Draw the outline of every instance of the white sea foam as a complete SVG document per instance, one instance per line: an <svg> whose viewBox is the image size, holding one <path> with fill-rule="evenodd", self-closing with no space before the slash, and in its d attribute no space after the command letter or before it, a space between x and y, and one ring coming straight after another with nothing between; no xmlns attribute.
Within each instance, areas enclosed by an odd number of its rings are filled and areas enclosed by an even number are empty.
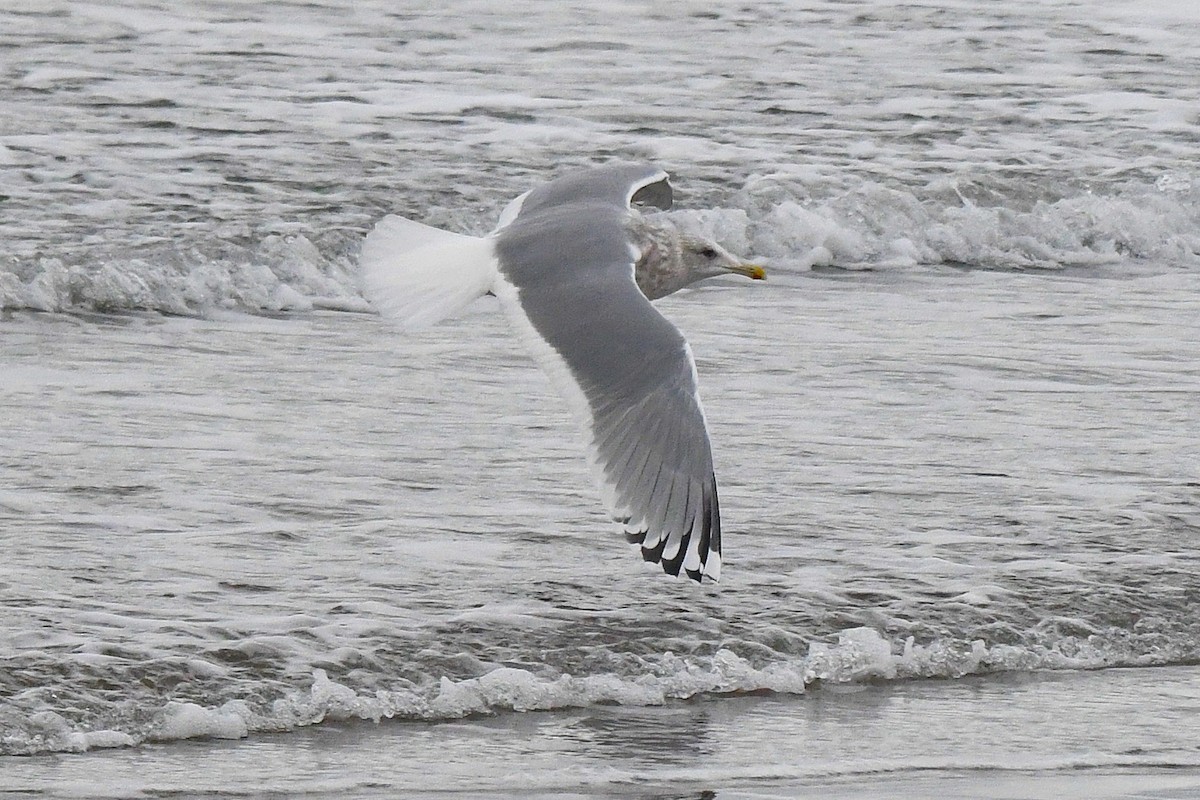
<svg viewBox="0 0 1200 800"><path fill-rule="evenodd" d="M1186 7L1107 2L1085 15L1069 3L1017 3L982 14L969 3L905 13L882 2L855 9L828 2L761 12L770 22L741 26L725 13L689 20L689 37L678 37L662 17L633 11L598 12L573 62L557 64L555 92L526 61L531 51L551 60L576 28L570 14L544 15L539 30L513 30L494 9L474 8L484 27L464 33L453 15L408 14L399 46L387 4L366 1L353 16L315 2L284 23L266 6L247 9L237 23L208 6L185 14L152 3L133 13L111 13L97 6L65 7L60 15L7 14L2 21L20 56L3 99L11 130L0 144L5 225L0 277L0 308L60 311L148 311L205 316L227 308L269 313L315 309L365 310L355 276L358 245L373 223L390 212L473 235L488 231L506 201L560 170L610 157L659 161L675 173L681 208L716 208L706 219L721 241L785 270L887 268L946 263L1008 270L1152 262L1194 268L1200 263L1200 156ZM709 74L710 52L739 53L740 67L723 77ZM255 56L254 80L241 78L240 58L269 40L273 47ZM197 52L198 36L224 44ZM89 67L79 67L78 47L89 51ZM630 65L629 51L652 62Z"/></svg>
<svg viewBox="0 0 1200 800"><path fill-rule="evenodd" d="M963 675L1195 663L1200 642L1194 538L1200 197L1194 9L1177 4L947 1L932 5L820 2L675 13L684 6L604 3L580 7L474 2L402 13L385 0L340 4L171 4L149 0L132 9L62 2L48 15L0 9L0 39L11 80L0 85L0 326L0 530L5 538L0 593L0 753L61 752L300 729L333 721L531 719L530 710L732 707L741 696L779 693L819 702L878 681L936 692ZM362 312L357 261L364 234L389 212L469 235L488 232L507 201L560 171L613 158L658 160L674 174L678 220L769 264L771 281L672 296L660 306L693 342L711 423L728 533L729 575L718 591L666 582L608 539L563 409L485 300L431 334L396 337Z"/></svg>
<svg viewBox="0 0 1200 800"><path fill-rule="evenodd" d="M75 731L65 718L56 712L47 710L32 714L25 722L21 738L21 748L16 752L84 752L88 750L133 746L138 741L128 733L112 730ZM11 740L13 733L9 732L5 738Z"/></svg>
<svg viewBox="0 0 1200 800"><path fill-rule="evenodd" d="M230 701L215 709L208 709L194 703L173 702L168 704L161 714L159 723L151 735L154 740L176 740L198 738L234 739L246 737L249 729L248 720L254 716L244 701Z"/></svg>
<svg viewBox="0 0 1200 800"><path fill-rule="evenodd" d="M238 739L256 732L287 731L329 721L444 721L509 712L551 711L604 705L655 706L704 696L777 694L800 695L822 686L1052 669L1091 669L1124 665L1148 666L1172 661L1170 654L1129 656L1119 641L1107 640L1101 633L1062 639L1052 648L941 642L893 646L874 629L862 627L843 630L826 642L813 642L804 658L758 664L727 649L705 658L679 656L669 652L644 661L644 673L547 674L542 670L500 666L472 678L454 679L444 676L428 686L363 692L331 679L324 669L315 669L308 690L294 691L258 709L243 700L230 700L214 708L191 702L170 702L154 713L150 725L121 730L81 730L54 711L38 711L5 732L5 751L11 754L134 746L143 740L166 741L201 738Z"/></svg>
<svg viewBox="0 0 1200 800"><path fill-rule="evenodd" d="M1178 539L1196 525L1192 491L1180 472L1194 446L1188 414L1196 382L1176 365L1192 361L1195 274L1153 271L1114 279L985 273L872 275L776 282L751 303L729 303L732 290L695 292L663 308L695 341L712 404L737 555L727 584L712 594L653 578L618 543L595 538L602 521L562 410L489 309L479 308L430 337L395 338L372 318L326 314L290 320L19 315L7 322L0 403L11 419L0 518L16 536L0 592L10 599L2 632L11 670L26 683L0 686L13 698L0 712L6 754L292 730L328 720L440 720L543 709L659 705L696 697L809 692L820 687L1025 671L1189 663L1200 639L1189 601L1197 573ZM170 706L161 686L181 686Z"/></svg>
<svg viewBox="0 0 1200 800"><path fill-rule="evenodd" d="M942 264L999 269L1055 269L1141 262L1200 267L1200 181L1183 172L1161 175L1150 190L1119 196L1079 195L1022 207L982 206L962 198L954 184L939 184L921 194L867 183L816 203L792 199L805 191L791 180L752 178L741 196L754 215L739 207L673 214L679 224L699 229L737 252L751 253L777 269L792 272L827 266L848 269L890 269ZM44 258L0 274L0 308L48 311L156 311L169 314L208 316L223 308L256 313L321 309L359 312L371 310L360 294L355 255L325 255L304 235L269 235L253 248L223 255L119 258L69 267L60 258Z"/></svg>

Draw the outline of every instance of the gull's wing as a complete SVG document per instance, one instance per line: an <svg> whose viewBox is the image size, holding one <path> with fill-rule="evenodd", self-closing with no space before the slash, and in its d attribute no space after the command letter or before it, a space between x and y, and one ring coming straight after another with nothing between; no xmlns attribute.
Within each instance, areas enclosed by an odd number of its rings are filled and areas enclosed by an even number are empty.
<svg viewBox="0 0 1200 800"><path fill-rule="evenodd" d="M651 206L668 211L674 202L668 174L655 166L630 164L613 164L570 173L523 194L509 203L502 212L496 228L497 233L521 215L532 215L548 208L579 203L600 203L628 208L632 205Z"/></svg>
<svg viewBox="0 0 1200 800"><path fill-rule="evenodd" d="M665 571L676 576L682 568L692 579L720 578L720 526L717 490L706 423L698 395L694 362L686 340L647 300L634 281L634 263L638 255L626 232L628 200L653 177L642 170L640 184L598 198L594 191L554 193L558 180L531 193L509 223L494 238L499 277L495 289L515 327L582 422L590 444L590 455L608 507L647 560L661 563ZM569 199L562 203L544 203L537 193Z"/></svg>

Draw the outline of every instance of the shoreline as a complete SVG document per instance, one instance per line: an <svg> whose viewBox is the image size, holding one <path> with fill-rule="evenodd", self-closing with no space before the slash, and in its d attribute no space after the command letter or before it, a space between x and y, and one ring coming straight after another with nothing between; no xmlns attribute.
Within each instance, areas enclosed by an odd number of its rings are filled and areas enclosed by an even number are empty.
<svg viewBox="0 0 1200 800"><path fill-rule="evenodd" d="M1200 748L1186 735L1200 705L1200 666L1185 666L999 675L864 686L792 696L724 697L646 707L607 706L498 715L444 723L328 722L290 732L233 740L194 740L82 753L0 759L0 794L53 798L155 796L260 798L302 795L309 798L393 797L610 798L839 798L843 799L956 797L980 800L1088 800L1095 798L1184 798L1200 796Z"/></svg>

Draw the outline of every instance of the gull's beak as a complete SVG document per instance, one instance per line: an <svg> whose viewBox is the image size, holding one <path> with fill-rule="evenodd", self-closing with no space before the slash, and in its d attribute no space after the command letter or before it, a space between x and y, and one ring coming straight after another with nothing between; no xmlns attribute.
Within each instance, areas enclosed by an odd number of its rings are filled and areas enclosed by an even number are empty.
<svg viewBox="0 0 1200 800"><path fill-rule="evenodd" d="M728 267L729 271L738 274L743 275L753 280L762 280L766 278L766 274L764 268L755 264L744 262L740 262L730 267Z"/></svg>

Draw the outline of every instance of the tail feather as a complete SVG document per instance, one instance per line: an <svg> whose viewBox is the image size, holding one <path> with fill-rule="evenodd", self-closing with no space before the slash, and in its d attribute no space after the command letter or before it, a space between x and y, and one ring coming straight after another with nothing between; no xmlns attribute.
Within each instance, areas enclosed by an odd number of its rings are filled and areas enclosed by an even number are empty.
<svg viewBox="0 0 1200 800"><path fill-rule="evenodd" d="M365 297L385 316L409 330L425 327L453 314L492 289L498 271L491 240L448 232L390 214L378 222L363 243L360 262Z"/></svg>

